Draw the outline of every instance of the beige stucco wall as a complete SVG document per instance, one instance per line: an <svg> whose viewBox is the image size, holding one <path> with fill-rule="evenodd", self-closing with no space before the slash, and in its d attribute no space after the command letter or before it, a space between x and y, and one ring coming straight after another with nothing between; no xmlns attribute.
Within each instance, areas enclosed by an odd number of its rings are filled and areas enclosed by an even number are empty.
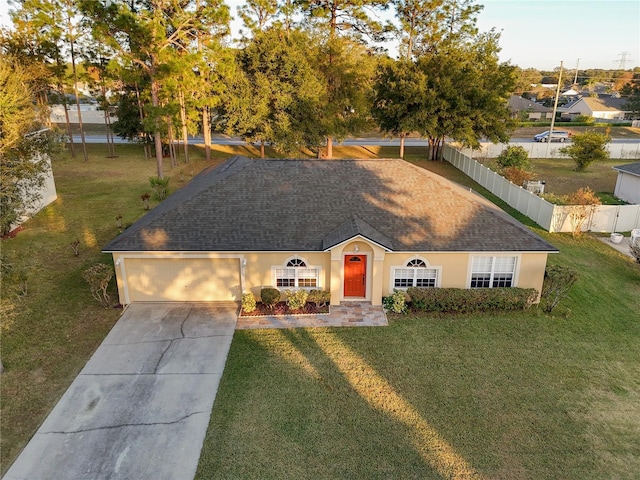
<svg viewBox="0 0 640 480"><path fill-rule="evenodd" d="M302 252L298 254L291 252L247 252L243 253L246 263L244 270L245 287L244 292L251 292L259 299L261 288L267 286L275 287L272 266L284 267L287 261L293 257L297 257L305 260L309 268L321 268L320 285L316 288L324 290L328 290L330 283L330 254L323 252Z"/></svg>
<svg viewBox="0 0 640 480"><path fill-rule="evenodd" d="M345 301L360 300L370 301L374 305L381 304L382 297L392 293L392 267L403 267L412 258L421 258L432 268L439 268L439 288L468 288L472 256L505 256L504 252L454 253L394 253L364 239L359 238L336 246L328 252L259 252L199 253L180 252L140 253L117 253L113 254L120 302L126 304L136 301L195 301L240 300L242 293L251 291L258 299L263 286L274 286L273 266L286 266L287 261L296 256L305 260L308 266L322 269L319 288L331 291L331 304L335 305ZM547 257L547 253L517 253L516 286L541 291ZM353 254L366 255L366 298L344 298L344 257ZM125 289L125 279L129 286Z"/></svg>
<svg viewBox="0 0 640 480"><path fill-rule="evenodd" d="M382 295L386 296L393 292L392 278L392 267L403 267L407 261L413 258L421 258L432 268L440 268L440 282L438 286L444 288L468 288L470 280L471 260L472 256L517 256L516 277L516 282L515 286L525 288L534 288L540 293L542 285L547 258L547 252L538 253L506 254L502 252L487 252L465 253L426 253L422 254L408 253L387 253L384 263L384 275Z"/></svg>

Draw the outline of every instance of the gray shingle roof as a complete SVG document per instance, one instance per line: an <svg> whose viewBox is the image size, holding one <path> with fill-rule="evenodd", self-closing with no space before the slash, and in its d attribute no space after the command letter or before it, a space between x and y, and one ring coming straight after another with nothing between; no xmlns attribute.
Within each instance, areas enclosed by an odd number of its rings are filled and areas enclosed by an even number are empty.
<svg viewBox="0 0 640 480"><path fill-rule="evenodd" d="M204 171L108 244L104 251L320 251L356 235L361 235L394 251L558 251L554 247L483 198L433 173L400 160L254 160L235 156L218 167Z"/></svg>
<svg viewBox="0 0 640 480"><path fill-rule="evenodd" d="M640 176L640 162L636 162L634 163L628 164L612 167L617 171L627 173L638 176Z"/></svg>
<svg viewBox="0 0 640 480"><path fill-rule="evenodd" d="M327 250L334 246L352 238L358 235L362 236L390 250L393 250L393 242L383 234L363 220L354 215L328 234L323 240L322 249Z"/></svg>

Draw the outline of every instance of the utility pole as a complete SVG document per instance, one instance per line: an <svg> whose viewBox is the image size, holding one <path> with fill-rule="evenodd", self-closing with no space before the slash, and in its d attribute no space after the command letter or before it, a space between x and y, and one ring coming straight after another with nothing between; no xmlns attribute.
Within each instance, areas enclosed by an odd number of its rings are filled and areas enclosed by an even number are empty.
<svg viewBox="0 0 640 480"><path fill-rule="evenodd" d="M578 58L576 62L575 74L574 78L573 85L576 85L577 84L578 68L580 58Z"/></svg>
<svg viewBox="0 0 640 480"><path fill-rule="evenodd" d="M559 97L562 78L563 68L563 60L560 63L560 70L559 74L556 94L555 98L553 111L549 133L547 137L547 146L546 150L545 157L548 157L549 149L551 142L552 138L552 134L555 121L556 114Z"/></svg>

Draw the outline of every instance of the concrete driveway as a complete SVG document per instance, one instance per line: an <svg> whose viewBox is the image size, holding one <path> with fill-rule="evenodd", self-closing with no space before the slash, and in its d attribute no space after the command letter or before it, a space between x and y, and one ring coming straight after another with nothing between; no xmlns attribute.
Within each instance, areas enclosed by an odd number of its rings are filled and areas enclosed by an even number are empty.
<svg viewBox="0 0 640 480"><path fill-rule="evenodd" d="M4 477L5 480L72 480L81 479L192 480L195 474L212 407L235 329L238 308L236 304L134 303L127 309Z"/></svg>

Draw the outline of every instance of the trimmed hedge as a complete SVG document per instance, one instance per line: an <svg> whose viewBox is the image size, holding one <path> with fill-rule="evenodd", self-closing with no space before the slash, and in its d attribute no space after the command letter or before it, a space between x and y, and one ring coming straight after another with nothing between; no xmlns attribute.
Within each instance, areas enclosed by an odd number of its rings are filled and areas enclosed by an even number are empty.
<svg viewBox="0 0 640 480"><path fill-rule="evenodd" d="M538 293L536 289L528 289L512 287L508 288L488 288L470 289L448 288L426 288L410 287L406 290L411 300L411 307L424 312L461 313L466 313L496 311L524 310L530 307L538 298Z"/></svg>
<svg viewBox="0 0 640 480"><path fill-rule="evenodd" d="M261 301L269 308L273 308L276 303L280 301L281 295L280 291L278 289L271 287L265 287L261 289Z"/></svg>

